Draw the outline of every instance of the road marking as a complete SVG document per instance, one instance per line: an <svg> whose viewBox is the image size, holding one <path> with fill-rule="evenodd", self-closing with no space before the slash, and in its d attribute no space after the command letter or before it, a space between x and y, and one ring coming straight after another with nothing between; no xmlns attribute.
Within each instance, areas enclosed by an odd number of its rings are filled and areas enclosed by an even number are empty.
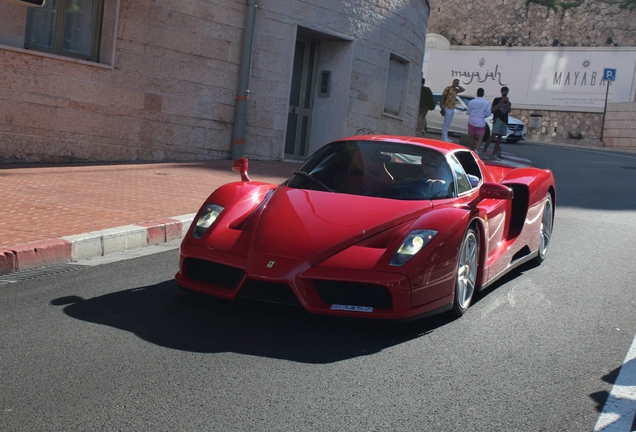
<svg viewBox="0 0 636 432"><path fill-rule="evenodd" d="M593 432L626 432L631 430L636 414L636 337L635 337L622 365L617 378L595 427Z"/></svg>

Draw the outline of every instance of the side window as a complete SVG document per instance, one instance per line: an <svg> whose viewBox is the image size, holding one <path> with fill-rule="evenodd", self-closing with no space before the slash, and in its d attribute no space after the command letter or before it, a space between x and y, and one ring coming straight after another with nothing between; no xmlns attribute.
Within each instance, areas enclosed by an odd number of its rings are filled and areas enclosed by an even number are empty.
<svg viewBox="0 0 636 432"><path fill-rule="evenodd" d="M454 155L459 163L461 164L466 174L474 176L481 180L483 176L480 168L472 153L468 151L459 151L454 153Z"/></svg>
<svg viewBox="0 0 636 432"><path fill-rule="evenodd" d="M407 87L409 62L393 54L390 55L385 98L383 113L403 118L404 114L405 97Z"/></svg>
<svg viewBox="0 0 636 432"><path fill-rule="evenodd" d="M448 159L457 179L457 195L460 195L473 189L473 187L463 167L453 153Z"/></svg>
<svg viewBox="0 0 636 432"><path fill-rule="evenodd" d="M92 61L98 61L104 0L46 0L44 7L28 8L25 36L25 47L31 49Z"/></svg>

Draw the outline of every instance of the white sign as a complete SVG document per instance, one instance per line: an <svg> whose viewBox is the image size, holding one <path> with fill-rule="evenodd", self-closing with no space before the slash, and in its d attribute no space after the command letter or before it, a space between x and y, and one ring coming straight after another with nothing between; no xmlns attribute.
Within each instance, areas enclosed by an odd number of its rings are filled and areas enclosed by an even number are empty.
<svg viewBox="0 0 636 432"><path fill-rule="evenodd" d="M427 85L434 92L440 92L456 78L466 90L465 94L475 95L478 88L484 88L488 100L500 96L501 86L510 87L510 97L514 108L602 112L605 102L607 82L604 78L604 69L609 66L624 71L610 86L608 102L634 102L636 62L636 48L558 48L458 47L454 46L449 50L431 50L426 52L423 73Z"/></svg>

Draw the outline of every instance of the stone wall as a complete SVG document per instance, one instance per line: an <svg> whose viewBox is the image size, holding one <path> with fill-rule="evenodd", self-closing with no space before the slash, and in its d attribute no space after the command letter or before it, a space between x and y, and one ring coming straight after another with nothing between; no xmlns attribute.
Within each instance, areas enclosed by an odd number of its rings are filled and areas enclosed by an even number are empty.
<svg viewBox="0 0 636 432"><path fill-rule="evenodd" d="M636 151L636 103L612 103L607 105L607 111L605 121L605 128L603 132L603 141L605 146L613 148Z"/></svg>
<svg viewBox="0 0 636 432"><path fill-rule="evenodd" d="M525 110L513 109L511 115L516 118L524 122L528 128L528 133L534 135L536 139L563 137L576 140L599 140L603 115L603 113L571 112L540 110ZM540 126L534 127L530 117L540 117Z"/></svg>
<svg viewBox="0 0 636 432"><path fill-rule="evenodd" d="M585 0L578 6L572 1L501 0L486 8L484 3L464 0L439 0L432 5L428 32L441 34L457 45L480 46L550 46L554 45L586 47L625 46L636 47L636 10L628 8L620 9L621 4L629 4L627 0L608 1L600 0Z"/></svg>
<svg viewBox="0 0 636 432"><path fill-rule="evenodd" d="M636 151L636 103L608 103L605 117L604 128L600 126L603 122L603 113L570 113L543 111L514 110L512 115L528 124L532 124L530 116L541 115L540 127L528 127L526 139L532 141L559 143L582 146L602 147L628 151Z"/></svg>

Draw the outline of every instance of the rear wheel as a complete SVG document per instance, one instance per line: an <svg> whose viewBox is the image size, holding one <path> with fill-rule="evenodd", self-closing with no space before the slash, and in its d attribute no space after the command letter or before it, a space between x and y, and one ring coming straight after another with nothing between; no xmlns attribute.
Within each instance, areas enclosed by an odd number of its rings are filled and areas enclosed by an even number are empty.
<svg viewBox="0 0 636 432"><path fill-rule="evenodd" d="M554 211L552 199L550 193L547 193L539 233L539 245L538 254L534 261L537 265L542 263L545 259L551 239L553 227L553 223Z"/></svg>
<svg viewBox="0 0 636 432"><path fill-rule="evenodd" d="M458 317L462 316L470 306L475 290L477 272L478 256L478 241L476 233L473 228L469 228L464 237L459 254L458 265L456 280L455 297L453 307L453 314Z"/></svg>

